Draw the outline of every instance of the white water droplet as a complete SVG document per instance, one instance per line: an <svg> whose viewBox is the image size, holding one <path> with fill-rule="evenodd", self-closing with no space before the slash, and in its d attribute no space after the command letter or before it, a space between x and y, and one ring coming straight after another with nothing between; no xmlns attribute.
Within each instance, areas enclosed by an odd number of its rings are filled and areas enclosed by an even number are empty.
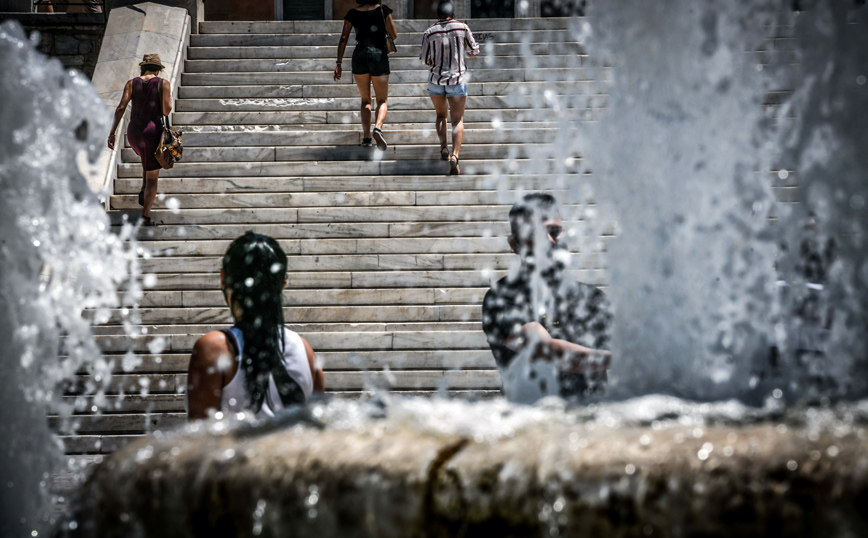
<svg viewBox="0 0 868 538"><path fill-rule="evenodd" d="M166 206L173 214L177 214L180 209L180 203L178 199L174 197L170 197L166 202Z"/></svg>

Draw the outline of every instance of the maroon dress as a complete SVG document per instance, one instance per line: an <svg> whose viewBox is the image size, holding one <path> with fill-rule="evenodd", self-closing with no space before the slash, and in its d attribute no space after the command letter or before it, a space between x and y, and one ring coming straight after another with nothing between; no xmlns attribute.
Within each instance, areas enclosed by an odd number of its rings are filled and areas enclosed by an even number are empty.
<svg viewBox="0 0 868 538"><path fill-rule="evenodd" d="M163 80L159 77L154 77L147 81L137 77L132 80L132 106L130 123L127 130L127 140L136 154L140 156L145 171L162 169L154 155L159 143L162 130L161 120L162 116L162 103L160 99L160 87Z"/></svg>

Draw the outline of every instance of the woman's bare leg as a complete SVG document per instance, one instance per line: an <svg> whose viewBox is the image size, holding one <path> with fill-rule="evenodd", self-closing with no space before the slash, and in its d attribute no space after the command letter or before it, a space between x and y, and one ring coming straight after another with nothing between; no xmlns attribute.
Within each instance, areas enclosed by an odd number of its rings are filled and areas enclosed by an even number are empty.
<svg viewBox="0 0 868 538"><path fill-rule="evenodd" d="M371 75L363 74L365 75L353 75L359 91L361 99L361 105L360 112L364 138L371 138L371 105L372 101L371 92Z"/></svg>
<svg viewBox="0 0 868 538"><path fill-rule="evenodd" d="M447 130L447 124L448 108L447 99L445 96L437 95L429 95L435 108L436 117L435 126L437 134L439 138L441 147L448 147Z"/></svg>
<svg viewBox="0 0 868 538"><path fill-rule="evenodd" d="M149 217L153 205L157 194L159 169L145 172L145 188L143 217Z"/></svg>
<svg viewBox="0 0 868 538"><path fill-rule="evenodd" d="M463 140L464 128L464 117L466 102L466 97L448 97L452 127L452 139L453 145L452 154L458 157Z"/></svg>
<svg viewBox="0 0 868 538"><path fill-rule="evenodd" d="M386 118L388 106L387 104L389 88L389 75L370 77L373 83L377 101L376 128L382 129Z"/></svg>

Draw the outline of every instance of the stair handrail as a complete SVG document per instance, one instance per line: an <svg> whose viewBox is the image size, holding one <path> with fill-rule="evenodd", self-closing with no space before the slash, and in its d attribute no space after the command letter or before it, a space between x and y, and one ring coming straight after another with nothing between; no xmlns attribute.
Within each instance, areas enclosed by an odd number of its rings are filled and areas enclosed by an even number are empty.
<svg viewBox="0 0 868 538"><path fill-rule="evenodd" d="M122 151L125 145L123 136L130 112L128 111L120 121L116 132L119 133L114 149L110 150L106 149L104 155L97 164L88 182L92 190L97 194L108 211L110 207L110 199L114 192L114 185L117 178L117 169L119 164L123 164ZM176 51L175 51L171 70L165 78L169 80L172 93L172 123L175 124L173 115L176 105L178 89L180 85L190 39L191 27L191 19L188 13L182 27L182 38ZM131 65L131 72L137 70L138 66L136 61L136 65ZM116 103L106 103L110 107L115 107Z"/></svg>

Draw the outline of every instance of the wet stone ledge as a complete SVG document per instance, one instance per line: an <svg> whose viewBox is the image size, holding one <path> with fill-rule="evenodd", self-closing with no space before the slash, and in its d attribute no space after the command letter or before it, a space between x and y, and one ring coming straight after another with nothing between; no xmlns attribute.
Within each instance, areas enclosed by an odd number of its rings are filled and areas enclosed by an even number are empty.
<svg viewBox="0 0 868 538"><path fill-rule="evenodd" d="M602 417L559 417L544 413L497 436L422 425L407 413L386 409L383 417L366 420L363 427L345 425L361 412L345 413L345 419L321 423L322 408L307 409L265 425L213 425L150 437L117 451L96 469L81 491L72 521L61 525L58 536L204 536L429 537L478 536L541 537L545 536L620 537L663 536L860 536L868 530L868 434L863 407L832 410L802 409L773 417L740 419L732 423L683 416L634 422ZM507 410L488 413L488 425L508 421L510 413L533 413ZM498 407L490 403L464 404L464 416L480 416L474 406Z"/></svg>

